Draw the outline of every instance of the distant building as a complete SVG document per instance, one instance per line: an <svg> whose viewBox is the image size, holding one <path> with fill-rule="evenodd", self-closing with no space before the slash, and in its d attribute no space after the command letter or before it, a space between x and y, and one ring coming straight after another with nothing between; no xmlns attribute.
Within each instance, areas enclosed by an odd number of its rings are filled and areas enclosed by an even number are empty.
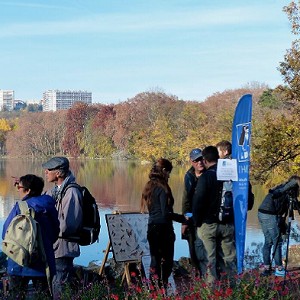
<svg viewBox="0 0 300 300"><path fill-rule="evenodd" d="M25 108L26 107L26 103L24 101L15 99L14 104L14 109L17 110L21 110Z"/></svg>
<svg viewBox="0 0 300 300"><path fill-rule="evenodd" d="M1 90L0 88L0 110L3 111L3 110L12 111L14 108L14 103L15 99L14 90Z"/></svg>
<svg viewBox="0 0 300 300"><path fill-rule="evenodd" d="M89 104L93 103L92 102L92 94L91 92L83 91L74 91L66 90L68 91L54 90L48 90L43 93L43 110L46 111L54 111L67 109L71 108L74 103L77 102L83 102Z"/></svg>

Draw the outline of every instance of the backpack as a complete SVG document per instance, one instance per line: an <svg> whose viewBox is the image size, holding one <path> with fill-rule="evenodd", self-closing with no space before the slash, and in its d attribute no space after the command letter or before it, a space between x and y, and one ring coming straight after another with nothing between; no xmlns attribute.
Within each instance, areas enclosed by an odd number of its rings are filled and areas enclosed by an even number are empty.
<svg viewBox="0 0 300 300"><path fill-rule="evenodd" d="M18 203L21 213L15 216L12 220L8 227L3 241L2 242L2 251L10 258L14 261L21 266L30 267L40 259L46 263L47 261L43 243L42 238L40 226L38 222L34 219L35 215L34 209L28 207L27 201L19 201Z"/></svg>
<svg viewBox="0 0 300 300"><path fill-rule="evenodd" d="M220 205L220 207L218 217L219 221L223 223L228 223L233 222L234 218L233 199L232 186L232 182L230 181L224 181L223 183L221 200Z"/></svg>
<svg viewBox="0 0 300 300"><path fill-rule="evenodd" d="M64 239L75 242L82 246L90 245L98 241L101 226L100 223L100 217L97 205L95 199L91 194L87 188L79 185L75 183L70 183L72 184L67 185L62 194L62 200L68 188L73 187L79 189L82 194L82 209L83 215L81 227L75 236L69 237L63 236Z"/></svg>
<svg viewBox="0 0 300 300"><path fill-rule="evenodd" d="M234 218L233 197L233 191L232 182L230 181L225 181L224 183L223 181L222 195L219 213L219 220L222 222L226 223L233 222ZM255 198L253 193L252 190L252 186L249 181L248 190L248 208L246 209L251 210L253 207Z"/></svg>
<svg viewBox="0 0 300 300"><path fill-rule="evenodd" d="M11 221L6 231L2 245L2 250L5 254L19 265L26 267L31 267L41 259L45 264L45 270L50 294L52 294L50 271L43 243L40 225L35 219L35 213L34 209L29 207L26 201L18 201L18 203L21 213L15 216Z"/></svg>

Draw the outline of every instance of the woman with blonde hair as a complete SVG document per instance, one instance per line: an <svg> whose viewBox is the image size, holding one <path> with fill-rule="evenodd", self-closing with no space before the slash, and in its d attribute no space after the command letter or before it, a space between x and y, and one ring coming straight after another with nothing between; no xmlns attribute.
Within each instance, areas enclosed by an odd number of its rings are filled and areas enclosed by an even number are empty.
<svg viewBox="0 0 300 300"><path fill-rule="evenodd" d="M174 204L174 200L168 181L171 172L173 167L171 161L160 157L153 165L149 174L149 180L146 184L142 193L141 206L142 213L148 210L149 214L147 238L149 243L151 259L150 268L150 276L156 275L160 285L162 282L165 288L168 283L168 279L172 271L173 263L174 249L175 235L172 221L174 220L181 223L185 222L184 216L174 213L173 208Z"/></svg>

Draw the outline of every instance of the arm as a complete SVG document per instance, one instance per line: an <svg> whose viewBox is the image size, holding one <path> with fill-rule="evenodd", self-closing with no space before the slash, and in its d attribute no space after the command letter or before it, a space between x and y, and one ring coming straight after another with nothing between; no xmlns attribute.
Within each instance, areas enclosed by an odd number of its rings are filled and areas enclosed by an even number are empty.
<svg viewBox="0 0 300 300"><path fill-rule="evenodd" d="M193 218L196 226L199 227L201 226L204 214L206 213L205 209L206 189L206 176L202 175L198 180L192 202L193 204Z"/></svg>
<svg viewBox="0 0 300 300"><path fill-rule="evenodd" d="M62 208L63 218L60 218L60 236L69 236L77 232L82 222L82 195L79 189L73 187L67 189L65 194L62 200Z"/></svg>
<svg viewBox="0 0 300 300"><path fill-rule="evenodd" d="M194 192L195 184L195 180L189 172L189 171L185 174L184 181L184 189L182 199L182 214L184 214L188 212L192 212L192 196Z"/></svg>

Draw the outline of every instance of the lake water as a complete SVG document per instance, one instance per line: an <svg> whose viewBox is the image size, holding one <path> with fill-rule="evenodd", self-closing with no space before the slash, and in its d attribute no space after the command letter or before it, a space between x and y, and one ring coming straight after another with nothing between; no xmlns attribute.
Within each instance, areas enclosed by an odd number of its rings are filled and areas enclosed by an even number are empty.
<svg viewBox="0 0 300 300"><path fill-rule="evenodd" d="M148 174L151 166L149 164L143 165L137 162L125 161L91 160L70 160L71 169L76 177L79 184L87 186L96 199L100 210L101 220L101 229L99 242L89 246L81 247L81 256L75 259L75 263L80 265L87 266L89 262L94 260L101 261L104 257L104 253L109 241L108 233L105 218L105 214L109 214L115 211L128 212L138 212L140 208L140 197L144 186L148 178ZM2 233L3 223L14 204L18 200L18 193L16 189L13 185L14 181L12 176L19 177L29 173L44 177L44 171L40 165L45 161L36 159L0 159L0 228ZM266 192L260 187L254 187L255 201L254 207L248 214L246 241L246 248L253 247L259 243L263 242L263 236L257 218L257 210ZM181 212L181 197L183 189L183 177L189 165L175 167L172 172L169 181L175 200L174 210L179 213ZM185 240L181 240L180 228L180 224L174 222L174 226L176 235L175 250L175 261L181 257L189 255L187 243ZM299 220L299 214L295 215L295 221L292 221L292 226L298 228ZM45 183L45 190L53 186L49 183ZM289 244L296 244L295 240L291 239Z"/></svg>

